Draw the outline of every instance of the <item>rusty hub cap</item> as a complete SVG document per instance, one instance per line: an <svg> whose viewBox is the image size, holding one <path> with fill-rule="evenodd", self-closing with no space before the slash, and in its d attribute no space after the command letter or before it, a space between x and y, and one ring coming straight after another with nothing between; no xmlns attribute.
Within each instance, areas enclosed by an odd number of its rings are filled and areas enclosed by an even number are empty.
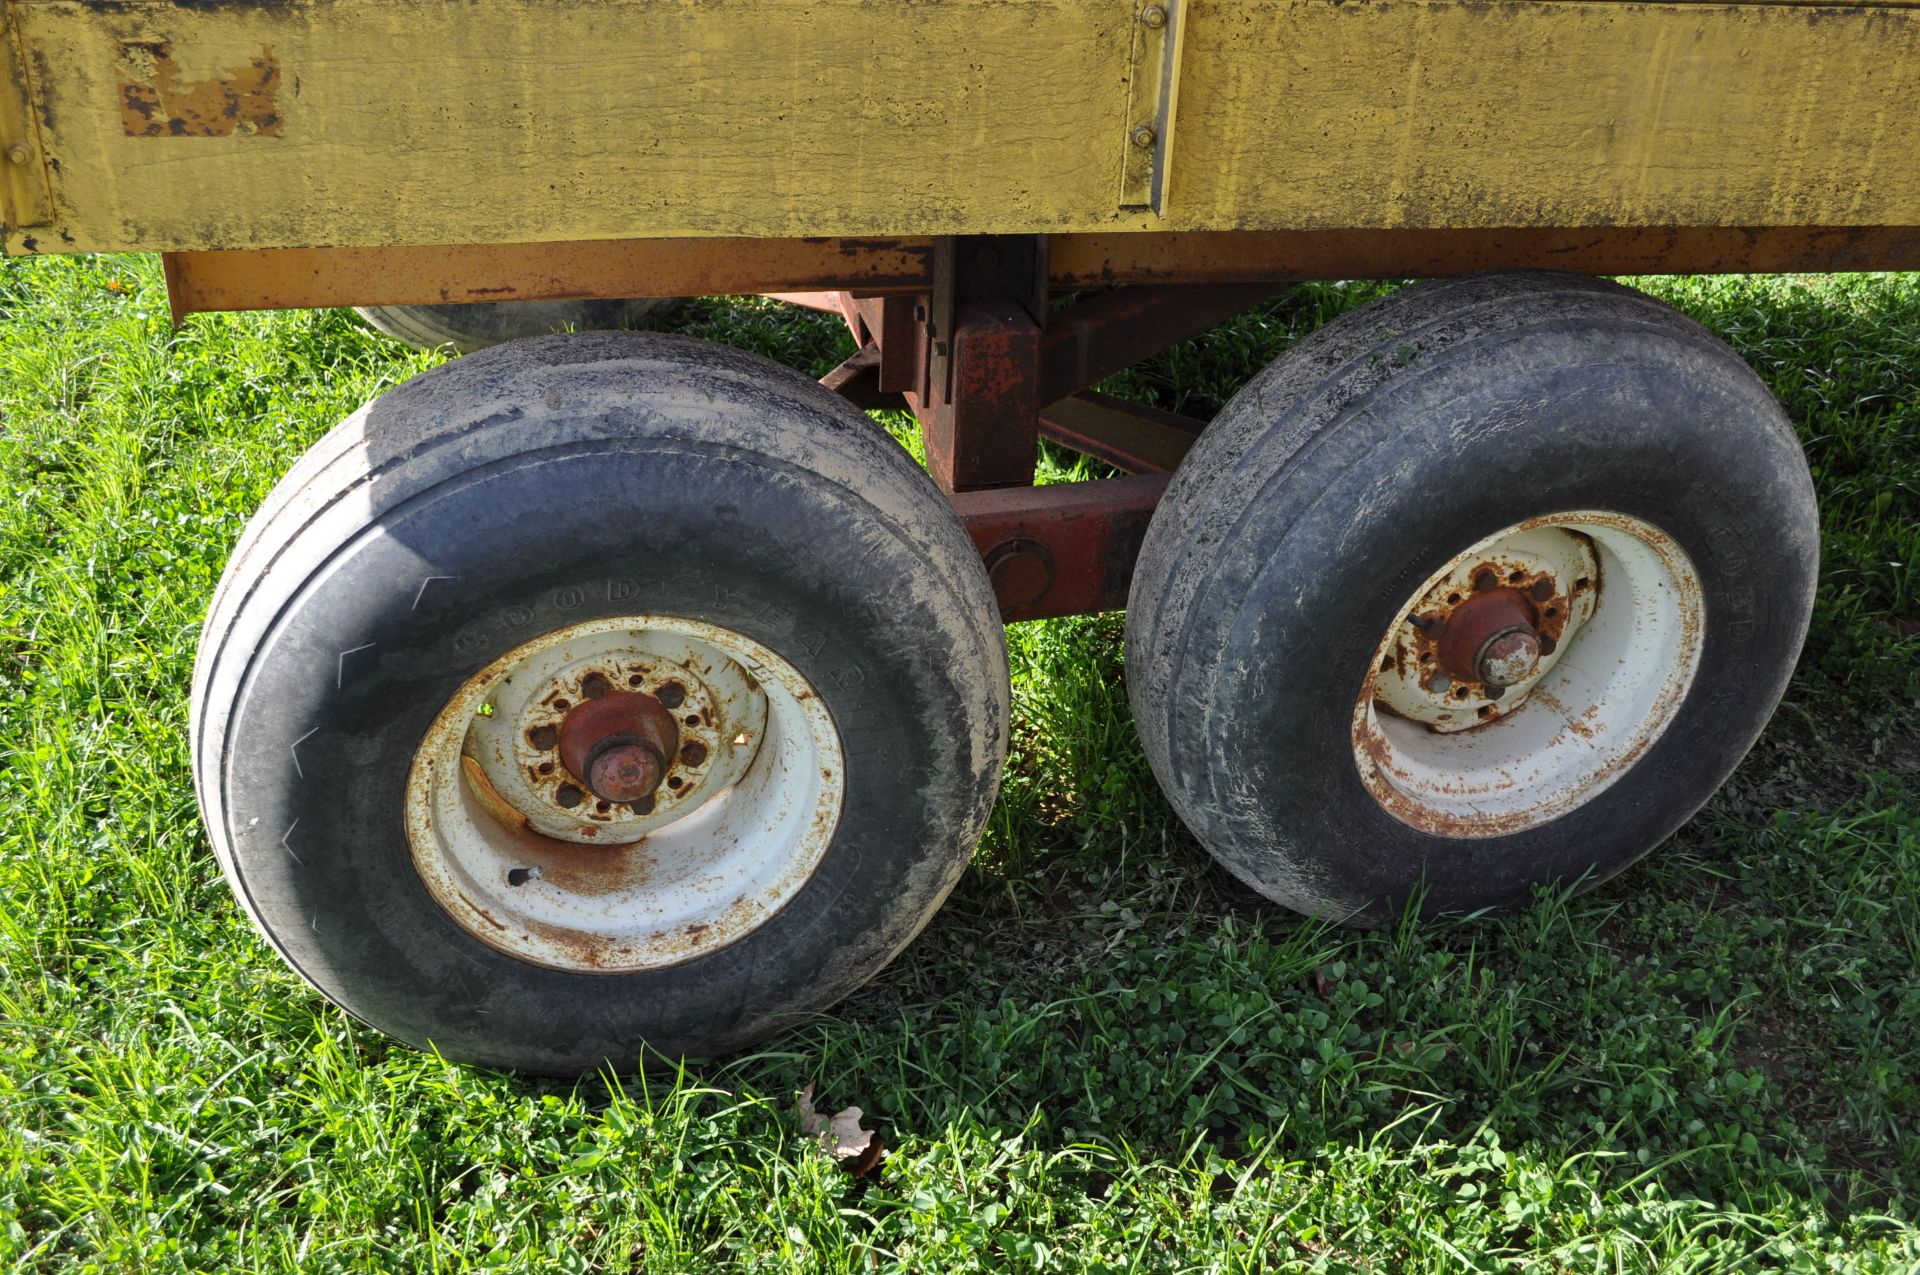
<svg viewBox="0 0 1920 1275"><path fill-rule="evenodd" d="M679 617L635 616L571 625L528 643L472 677L443 709L416 755L409 777L406 816L415 867L437 901L468 931L494 947L539 965L584 972L620 972L671 965L729 944L769 918L806 883L833 837L844 795L844 753L830 715L809 682L778 654L739 633Z"/></svg>
<svg viewBox="0 0 1920 1275"><path fill-rule="evenodd" d="M1596 795L1623 773L1663 732L1690 687L1700 657L1705 619L1698 576L1683 549L1651 523L1616 513L1582 512L1529 520L1473 545L1436 573L1402 609L1377 651L1355 707L1352 737L1356 764L1370 793L1402 821L1443 836L1499 836L1555 818Z"/></svg>
<svg viewBox="0 0 1920 1275"><path fill-rule="evenodd" d="M1504 690L1525 681L1537 667L1540 655L1539 614L1528 592L1509 586L1479 590L1449 610L1440 606L1430 613L1438 617L1436 653L1440 665L1458 683L1481 683L1488 689ZM1505 575L1540 583L1551 598L1555 585L1549 573L1510 561L1480 564L1477 574L1481 582L1497 575L1505 568Z"/></svg>
<svg viewBox="0 0 1920 1275"><path fill-rule="evenodd" d="M673 714L656 696L636 691L618 692L602 689L599 696L571 706L555 732L558 754L567 771L602 801L631 804L651 796L666 776L668 763L680 753L680 728ZM611 680L602 675L594 686L604 688Z"/></svg>
<svg viewBox="0 0 1920 1275"><path fill-rule="evenodd" d="M1539 635L1529 626L1505 630L1486 641L1474 665L1479 680L1489 688L1502 690L1528 679L1538 666L1541 654Z"/></svg>
<svg viewBox="0 0 1920 1275"><path fill-rule="evenodd" d="M659 756L645 745L628 744L614 746L601 753L593 763L590 772L589 786L597 797L615 802L630 803L649 797L658 786L664 772L664 765Z"/></svg>

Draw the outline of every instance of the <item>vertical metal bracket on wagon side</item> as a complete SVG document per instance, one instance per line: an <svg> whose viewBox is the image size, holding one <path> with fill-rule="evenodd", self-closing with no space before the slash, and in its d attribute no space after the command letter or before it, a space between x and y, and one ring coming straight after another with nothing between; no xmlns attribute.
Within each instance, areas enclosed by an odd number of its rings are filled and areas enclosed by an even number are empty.
<svg viewBox="0 0 1920 1275"><path fill-rule="evenodd" d="M54 213L44 149L33 115L28 84L16 40L11 7L0 13L0 245L7 254L30 253L55 244Z"/></svg>
<svg viewBox="0 0 1920 1275"><path fill-rule="evenodd" d="M1133 0L1137 7L1131 27L1128 104L1125 124L1119 204L1122 209L1144 209L1164 217L1168 198L1168 172L1172 150L1184 25L1184 0Z"/></svg>

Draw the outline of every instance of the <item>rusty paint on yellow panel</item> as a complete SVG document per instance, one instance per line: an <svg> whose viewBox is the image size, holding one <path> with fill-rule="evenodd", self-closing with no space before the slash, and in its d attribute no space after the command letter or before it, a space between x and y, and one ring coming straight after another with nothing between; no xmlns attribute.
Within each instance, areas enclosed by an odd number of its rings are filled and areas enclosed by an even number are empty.
<svg viewBox="0 0 1920 1275"><path fill-rule="evenodd" d="M1116 137L1126 101L1125 65L1134 0L495 0L287 0L271 4L178 4L148 0L16 2L52 119L61 214L86 248L199 248L607 239L648 235L806 235L819 225L850 234L897 235L904 224L983 229L1050 226L1112 215L1114 149L1095 143L1096 121ZM185 80L221 78L271 48L280 68L279 137L126 137L122 124L120 45L165 40Z"/></svg>
<svg viewBox="0 0 1920 1275"><path fill-rule="evenodd" d="M1183 0L1176 123L1159 214L1116 202L1113 140L1128 133L1129 56L1143 0L372 0L175 4L171 0L3 0L19 25L34 83L62 250L525 242L627 238L1405 227L1920 225L1920 11L1888 6L1615 3L1610 0ZM269 48L278 65L273 136L127 136L121 46L166 44L180 84L233 85Z"/></svg>
<svg viewBox="0 0 1920 1275"><path fill-rule="evenodd" d="M204 80L185 80L174 58L170 40L121 42L115 68L120 80L122 130L129 137L192 137L277 136L282 126L276 103L280 82L279 64L270 48L265 48L245 66Z"/></svg>

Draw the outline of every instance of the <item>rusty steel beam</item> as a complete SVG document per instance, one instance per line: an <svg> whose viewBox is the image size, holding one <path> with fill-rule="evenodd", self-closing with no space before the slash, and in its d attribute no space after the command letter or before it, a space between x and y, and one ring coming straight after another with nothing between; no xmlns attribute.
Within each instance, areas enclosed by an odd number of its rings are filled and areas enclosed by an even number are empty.
<svg viewBox="0 0 1920 1275"><path fill-rule="evenodd" d="M846 301L850 298L848 293L840 291L782 292L769 291L762 294L770 299L805 308L847 316Z"/></svg>
<svg viewBox="0 0 1920 1275"><path fill-rule="evenodd" d="M1043 354L1041 402L1052 403L1156 354L1176 342L1212 326L1275 295L1287 285L1276 282L1125 287L1086 298L1049 315Z"/></svg>
<svg viewBox="0 0 1920 1275"><path fill-rule="evenodd" d="M822 378L820 383L863 410L898 410L907 407L904 398L898 394L881 391L879 381L880 351L875 345L866 345Z"/></svg>
<svg viewBox="0 0 1920 1275"><path fill-rule="evenodd" d="M163 254L176 313L249 309L838 290L874 295L929 290L933 239L752 239L630 240L517 244L201 251ZM1051 235L1049 280L1056 290L1129 283L1218 283L1297 278L1428 277L1495 268L1541 267L1589 273L1708 273L1920 269L1920 227L1657 228L1609 227L1478 230L1338 230L1083 234Z"/></svg>
<svg viewBox="0 0 1920 1275"><path fill-rule="evenodd" d="M1099 481L957 493L949 498L984 560L1005 622L1124 609L1132 572L1149 520L1170 479L1167 475L1145 475Z"/></svg>
<svg viewBox="0 0 1920 1275"><path fill-rule="evenodd" d="M859 310L882 350L878 384L883 391L903 393L919 385L916 344L916 331L923 320L925 300L917 297L896 295L857 302Z"/></svg>
<svg viewBox="0 0 1920 1275"><path fill-rule="evenodd" d="M1040 435L1134 475L1172 472L1196 440L1205 423L1187 416L1093 392L1084 392L1055 402L1040 411Z"/></svg>
<svg viewBox="0 0 1920 1275"><path fill-rule="evenodd" d="M1054 235L1051 242L1050 279L1056 289L1112 284L1233 282L1249 280L1434 277L1491 269L1542 268L1600 274L1880 271L1920 269L1920 226L1795 227L1617 227L1572 228L1217 231L1155 234L1102 233Z"/></svg>
<svg viewBox="0 0 1920 1275"><path fill-rule="evenodd" d="M931 269L932 239L669 239L425 247L311 248L166 253L163 257L174 315L205 311L747 293L800 293L830 290L877 292L926 289Z"/></svg>
<svg viewBox="0 0 1920 1275"><path fill-rule="evenodd" d="M1022 305L1006 299L966 302L955 306L949 357L929 361L930 374L924 387L907 392L907 399L921 422L928 467L938 485L946 492L1029 485L1033 479L1038 431L1041 329ZM946 363L948 380L944 390L938 380L942 362Z"/></svg>
<svg viewBox="0 0 1920 1275"><path fill-rule="evenodd" d="M933 238L882 239L651 239L505 244L200 251L163 254L176 316L199 311L763 292L849 291L863 295L925 293L931 289ZM1598 274L1793 272L1920 269L1920 226L1856 227L1652 227L1237 231L1066 234L1049 236L1048 280L1054 289L1149 283L1226 283L1318 278L1431 277L1483 269L1537 267Z"/></svg>
<svg viewBox="0 0 1920 1275"><path fill-rule="evenodd" d="M927 351L923 339L930 297L923 295L888 295L881 297L852 297L849 293L848 303L859 322L850 316L848 323L857 341L874 341L880 350L879 385L884 393L924 392Z"/></svg>

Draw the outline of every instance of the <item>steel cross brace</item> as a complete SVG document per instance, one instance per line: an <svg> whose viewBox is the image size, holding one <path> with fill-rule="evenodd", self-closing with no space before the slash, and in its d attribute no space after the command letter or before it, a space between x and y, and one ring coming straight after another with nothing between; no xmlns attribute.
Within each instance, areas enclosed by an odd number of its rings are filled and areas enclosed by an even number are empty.
<svg viewBox="0 0 1920 1275"><path fill-rule="evenodd" d="M1088 386L1278 293L1285 283L1145 285L1099 291L1057 307L1049 293L1045 236L964 236L936 240L930 292L869 297L848 293L788 295L786 299L842 314L861 347L822 382L862 408L906 408L918 417L933 479L950 497L983 555L1005 619L1017 620L1122 608L1141 538L1167 478L1204 426L1200 421L1090 391ZM1033 487L1037 440L1043 436L1137 477Z"/></svg>

